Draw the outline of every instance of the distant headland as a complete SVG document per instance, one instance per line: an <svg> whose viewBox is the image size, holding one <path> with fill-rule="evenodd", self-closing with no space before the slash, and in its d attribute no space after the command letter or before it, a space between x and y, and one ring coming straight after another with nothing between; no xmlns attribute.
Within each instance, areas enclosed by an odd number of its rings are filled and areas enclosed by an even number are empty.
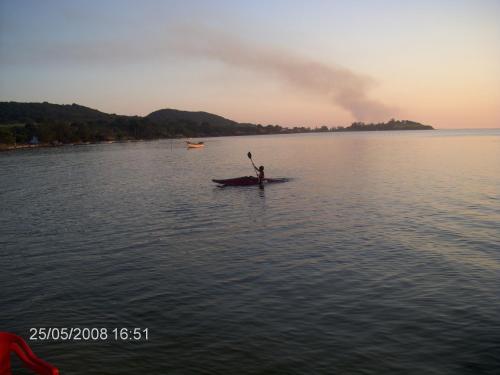
<svg viewBox="0 0 500 375"><path fill-rule="evenodd" d="M303 127L288 128L277 125L266 125L236 122L217 115L205 112L194 112L171 109L161 109L143 117L110 114L76 104L64 105L45 103L0 102L0 149L5 149L41 145L83 144L88 143L169 138L225 136L322 132L371 131L400 130L430 130L434 127L407 120L391 120L385 123L369 123L355 122L346 127L332 127L322 126L317 128Z"/></svg>

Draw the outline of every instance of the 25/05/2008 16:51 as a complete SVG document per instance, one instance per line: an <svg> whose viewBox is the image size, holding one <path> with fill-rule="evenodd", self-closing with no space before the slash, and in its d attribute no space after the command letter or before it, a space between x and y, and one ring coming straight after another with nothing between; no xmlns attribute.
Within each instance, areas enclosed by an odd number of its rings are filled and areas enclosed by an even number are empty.
<svg viewBox="0 0 500 375"><path fill-rule="evenodd" d="M57 327L40 327L38 328L30 328L29 340L33 341L38 340L42 341L46 340L61 341L105 341L109 340L122 341L149 341L149 328L128 328L126 327L109 329L104 327L74 327L70 328L66 327L61 328Z"/></svg>

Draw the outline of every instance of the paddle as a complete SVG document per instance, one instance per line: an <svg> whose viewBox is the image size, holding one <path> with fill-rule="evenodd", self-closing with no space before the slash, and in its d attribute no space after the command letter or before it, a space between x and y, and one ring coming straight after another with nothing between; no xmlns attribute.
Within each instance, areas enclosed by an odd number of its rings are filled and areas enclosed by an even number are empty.
<svg viewBox="0 0 500 375"><path fill-rule="evenodd" d="M258 178L258 176L257 169L252 159L252 155L251 152L248 152L247 155L251 162L254 168L254 170Z"/></svg>

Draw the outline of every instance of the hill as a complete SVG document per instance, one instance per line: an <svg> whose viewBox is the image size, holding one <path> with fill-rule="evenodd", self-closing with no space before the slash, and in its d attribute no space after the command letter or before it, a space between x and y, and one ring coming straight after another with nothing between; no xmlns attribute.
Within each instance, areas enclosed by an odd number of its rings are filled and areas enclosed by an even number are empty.
<svg viewBox="0 0 500 375"><path fill-rule="evenodd" d="M412 121L408 120L398 120L392 119L385 123L372 123L366 124L362 122L356 122L352 123L349 127L341 127L333 129L331 130L335 131L375 131L398 130L431 130L434 128L429 125L424 125L417 122Z"/></svg>
<svg viewBox="0 0 500 375"><path fill-rule="evenodd" d="M238 123L220 116L206 112L198 111L199 112L184 111L173 109L163 109L152 112L144 118L148 119L154 123L162 123L174 121L189 121L197 123L201 123L205 122L210 123L214 125L221 126L233 126L238 125Z"/></svg>
<svg viewBox="0 0 500 375"><path fill-rule="evenodd" d="M276 134L341 131L402 130L427 130L433 127L406 120L402 121L392 119L388 123L367 124L356 122L348 127L329 128L325 126L315 129L304 127L284 128L278 125L258 125L238 122L207 112L196 112L167 109L155 111L144 117L109 114L90 108L75 104L67 105L52 104L47 102L36 103L0 102L0 144L6 145L36 143L51 144L77 143L122 140L221 136L244 135Z"/></svg>
<svg viewBox="0 0 500 375"><path fill-rule="evenodd" d="M52 104L47 102L39 103L0 102L0 144L26 144L35 139L39 142L45 144L76 143L136 139L151 139L181 137L197 137L263 134L274 134L283 132L283 128L276 125L264 126L260 125L239 123L211 113L183 111L172 109L164 109L155 111L144 117L109 114L90 108L75 104L69 105Z"/></svg>
<svg viewBox="0 0 500 375"><path fill-rule="evenodd" d="M116 116L104 113L94 109L75 104L67 105L52 104L47 102L39 103L1 102L0 102L0 124L37 122L38 123L52 121L68 121L72 122L85 121L110 120Z"/></svg>
<svg viewBox="0 0 500 375"><path fill-rule="evenodd" d="M243 124L211 113L199 111L184 111L173 109L163 109L152 112L144 118L153 124L162 127L170 127L175 128L182 134L190 136L212 136L235 135L241 135L260 134L264 127L252 124ZM184 129L179 129L180 124ZM277 132L281 131L281 127Z"/></svg>

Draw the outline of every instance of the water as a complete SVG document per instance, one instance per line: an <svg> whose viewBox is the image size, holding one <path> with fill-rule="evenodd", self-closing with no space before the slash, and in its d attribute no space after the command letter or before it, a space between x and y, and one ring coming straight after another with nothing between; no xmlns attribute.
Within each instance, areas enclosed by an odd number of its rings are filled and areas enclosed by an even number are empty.
<svg viewBox="0 0 500 375"><path fill-rule="evenodd" d="M148 327L148 341L28 341L38 355L59 367L63 374L494 374L500 373L500 130L480 131L385 132L210 138L204 149L186 150L179 141L160 141L29 150L0 153L0 307L0 329L16 333L28 340L30 327ZM264 187L218 188L209 180L252 174L246 151L252 151L257 165L265 164L267 177L289 177L292 181Z"/></svg>

